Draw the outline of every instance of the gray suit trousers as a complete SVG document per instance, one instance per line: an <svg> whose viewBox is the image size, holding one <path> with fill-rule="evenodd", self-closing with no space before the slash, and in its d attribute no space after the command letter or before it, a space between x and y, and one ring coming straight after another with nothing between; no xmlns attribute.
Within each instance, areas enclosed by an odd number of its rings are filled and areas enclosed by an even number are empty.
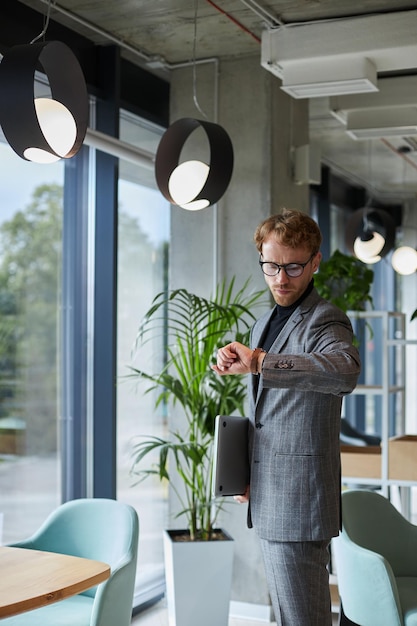
<svg viewBox="0 0 417 626"><path fill-rule="evenodd" d="M287 542L278 542L260 539L268 585L277 626L332 626L328 565L329 559L329 541Z"/></svg>

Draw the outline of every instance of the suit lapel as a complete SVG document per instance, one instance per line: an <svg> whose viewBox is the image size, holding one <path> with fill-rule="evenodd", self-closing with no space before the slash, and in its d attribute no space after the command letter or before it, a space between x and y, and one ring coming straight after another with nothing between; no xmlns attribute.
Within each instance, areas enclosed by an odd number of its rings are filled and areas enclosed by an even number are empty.
<svg viewBox="0 0 417 626"><path fill-rule="evenodd" d="M302 322L304 318L316 300L317 296L314 290L300 305L293 313L273 343L269 351L271 353L280 353L289 336L294 330L298 324ZM259 321L259 328L254 329L252 340L252 346L262 346L262 341L265 335L266 330L274 309L263 319ZM253 379L252 386L253 401L256 407L262 394L263 388L262 384L258 384L259 381Z"/></svg>
<svg viewBox="0 0 417 626"><path fill-rule="evenodd" d="M253 329L251 340L251 347L261 347L272 315L275 309L273 308L260 319ZM252 395L252 400L255 405L259 396L261 387L262 387L259 383L260 377L250 375L250 387Z"/></svg>
<svg viewBox="0 0 417 626"><path fill-rule="evenodd" d="M275 353L279 353L282 349L291 333L298 324L301 323L304 317L303 311L297 308L290 317L281 331L278 336L273 343L271 347L270 352Z"/></svg>
<svg viewBox="0 0 417 626"><path fill-rule="evenodd" d="M259 320L258 324L254 327L251 342L253 348L261 347L271 318L275 309L273 308Z"/></svg>

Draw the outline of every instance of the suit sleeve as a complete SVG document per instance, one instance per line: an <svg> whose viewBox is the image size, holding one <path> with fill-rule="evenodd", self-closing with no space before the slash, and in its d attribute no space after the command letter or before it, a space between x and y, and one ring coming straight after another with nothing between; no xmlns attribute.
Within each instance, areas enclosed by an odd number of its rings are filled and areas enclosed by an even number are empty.
<svg viewBox="0 0 417 626"><path fill-rule="evenodd" d="M294 388L306 391L312 391L339 396L343 396L352 392L356 385L360 370L360 360L358 351L352 342L353 335L350 321L342 312L331 307L323 307L320 315L315 315L308 318L299 327L296 340L298 344L295 350L291 351L294 340L290 333L287 345L278 354L268 353L263 362L262 375L262 383L265 388Z"/></svg>

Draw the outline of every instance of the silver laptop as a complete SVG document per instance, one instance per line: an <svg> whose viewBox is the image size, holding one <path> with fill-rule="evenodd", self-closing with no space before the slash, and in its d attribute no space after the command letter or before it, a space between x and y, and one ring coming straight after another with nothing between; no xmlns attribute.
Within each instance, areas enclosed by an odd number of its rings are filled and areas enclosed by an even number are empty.
<svg viewBox="0 0 417 626"><path fill-rule="evenodd" d="M244 493L249 482L249 459L248 450L250 421L247 417L235 416L225 416L217 415L215 422L215 428L213 454L213 468L212 491L213 497L240 495Z"/></svg>

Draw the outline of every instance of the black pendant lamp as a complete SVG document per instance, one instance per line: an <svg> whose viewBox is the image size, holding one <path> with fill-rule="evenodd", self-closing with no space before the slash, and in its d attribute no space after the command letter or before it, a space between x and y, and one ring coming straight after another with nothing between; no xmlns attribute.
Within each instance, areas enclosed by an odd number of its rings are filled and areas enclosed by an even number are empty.
<svg viewBox="0 0 417 626"><path fill-rule="evenodd" d="M155 174L157 184L161 192L168 201L173 204L189 210L199 210L214 204L220 199L226 190L232 176L234 156L232 144L229 136L223 128L217 124L192 118L181 118L173 123L163 135L157 150L155 164ZM210 149L210 164L197 160L191 160L180 163L180 156L185 143L193 131L201 127L205 131Z"/></svg>
<svg viewBox="0 0 417 626"><path fill-rule="evenodd" d="M373 264L379 261L391 251L395 243L396 228L395 221L387 211L371 207L365 207L354 212L348 222L346 229L346 243L349 250L358 258L365 263L369 264Z"/></svg>
<svg viewBox="0 0 417 626"><path fill-rule="evenodd" d="M88 94L83 74L77 59L71 49L60 41L51 41L14 46L6 52L0 64L0 124L7 141L14 151L24 160L46 163L74 156L81 147L86 133L88 120ZM35 98L34 88L36 70L43 70L47 77L51 94L50 98Z"/></svg>

